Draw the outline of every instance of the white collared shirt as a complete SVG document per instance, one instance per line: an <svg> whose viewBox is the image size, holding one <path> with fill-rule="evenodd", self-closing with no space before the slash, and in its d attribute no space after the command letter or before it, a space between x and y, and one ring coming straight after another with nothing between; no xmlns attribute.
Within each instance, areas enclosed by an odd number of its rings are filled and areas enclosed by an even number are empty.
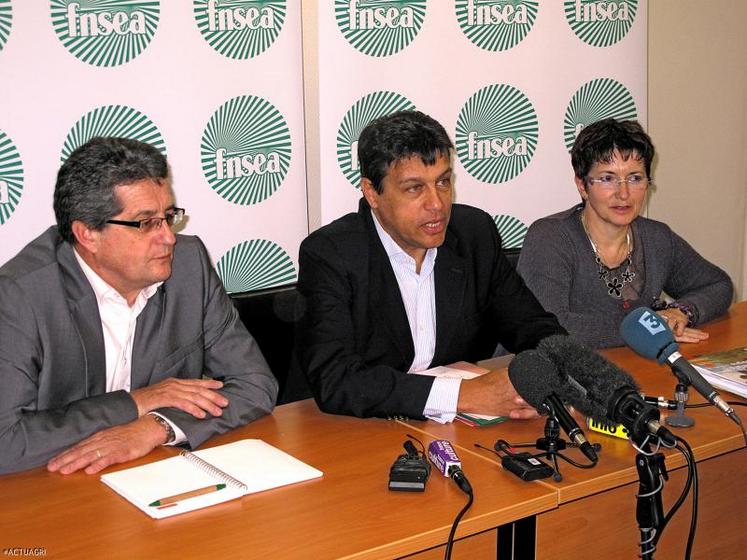
<svg viewBox="0 0 747 560"><path fill-rule="evenodd" d="M83 259L75 249L74 254L96 297L102 327L105 350L106 376L106 392L121 390L129 392L131 388L131 365L134 337L138 317L146 305L149 298L154 295L163 282L159 282L142 288L131 307L122 295L99 276ZM172 445L186 441L186 435L173 422L159 414L163 418L174 428L176 438Z"/></svg>
<svg viewBox="0 0 747 560"><path fill-rule="evenodd" d="M415 352L414 358L407 373L419 372L427 369L432 361L435 351L436 331L435 279L434 270L437 254L437 248L427 249L419 274L417 273L415 260L401 248L383 228L372 211L372 217L379 237L387 254L397 280L409 324ZM442 423L453 421L456 412L460 383L459 379L435 378L423 412L424 416Z"/></svg>

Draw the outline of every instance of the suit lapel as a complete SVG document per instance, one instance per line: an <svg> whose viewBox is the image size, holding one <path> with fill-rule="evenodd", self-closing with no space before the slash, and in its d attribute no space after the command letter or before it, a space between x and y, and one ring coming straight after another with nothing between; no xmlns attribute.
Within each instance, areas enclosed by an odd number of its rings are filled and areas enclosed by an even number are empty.
<svg viewBox="0 0 747 560"><path fill-rule="evenodd" d="M456 328L461 323L466 277L464 265L464 260L453 251L450 237L447 232L446 241L438 250L434 271L435 277L436 331L436 342L433 363L439 364L443 361L442 356L446 355Z"/></svg>
<svg viewBox="0 0 747 560"><path fill-rule="evenodd" d="M131 372L131 385L133 389L149 385L154 369L160 346L157 342L160 336L166 298L165 285L162 285L148 301L142 312L138 315L133 345Z"/></svg>
<svg viewBox="0 0 747 560"><path fill-rule="evenodd" d="M94 292L79 265L73 252L72 246L68 243L63 243L58 246L58 260L61 269L65 293L70 311L73 324L80 336L85 356L85 363L86 395L98 395L106 392L106 373L105 350L102 327L97 303Z"/></svg>
<svg viewBox="0 0 747 560"><path fill-rule="evenodd" d="M374 311L378 314L374 324L381 325L388 331L394 344L402 354L403 360L409 367L414 357L414 345L406 312L397 280L388 257L377 237L376 241L379 245L378 250L372 247L371 270L375 276L372 280L370 286Z"/></svg>
<svg viewBox="0 0 747 560"><path fill-rule="evenodd" d="M380 326L387 331L394 345L399 351L402 357L402 362L409 368L414 357L414 345L406 312L397 280L388 257L375 228L370 208L364 198L360 201L359 212L367 228L369 241L369 269L371 276L369 280L369 300L373 316L372 324Z"/></svg>

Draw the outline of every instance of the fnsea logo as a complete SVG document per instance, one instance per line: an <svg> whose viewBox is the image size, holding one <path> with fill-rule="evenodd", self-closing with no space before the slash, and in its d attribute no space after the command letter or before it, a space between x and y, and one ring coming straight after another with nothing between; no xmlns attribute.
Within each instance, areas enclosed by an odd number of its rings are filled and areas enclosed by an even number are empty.
<svg viewBox="0 0 747 560"><path fill-rule="evenodd" d="M94 66L109 67L125 64L143 52L149 44L158 26L160 9L158 1L72 0L51 0L51 13L53 28L59 39L68 51L80 60Z"/></svg>
<svg viewBox="0 0 747 560"><path fill-rule="evenodd" d="M493 51L504 51L512 48L522 41L533 27L536 17L539 3L535 1L503 0L455 0L456 17L463 34L473 43L484 50Z"/></svg>
<svg viewBox="0 0 747 560"><path fill-rule="evenodd" d="M515 217L503 214L494 216L493 218L500 235L503 249L508 249L521 248L523 244L528 228L522 221Z"/></svg>
<svg viewBox="0 0 747 560"><path fill-rule="evenodd" d="M21 198L23 187L24 178L23 171L23 165L18 151L9 137L2 131L0 131L0 227L8 221L15 210Z"/></svg>
<svg viewBox="0 0 747 560"><path fill-rule="evenodd" d="M220 54L233 59L249 59L257 56L273 45L281 30L286 16L286 0L195 0L193 3L194 13L198 29L209 45Z"/></svg>
<svg viewBox="0 0 747 560"><path fill-rule="evenodd" d="M129 106L117 105L108 105L96 108L82 116L73 126L66 137L61 154L61 163L64 163L72 152L92 138L98 136L109 136L129 138L150 144L166 156L166 148L161 133L151 119L141 112Z"/></svg>
<svg viewBox="0 0 747 560"><path fill-rule="evenodd" d="M607 1L591 0L564 0L564 7L566 19L575 34L584 42L595 47L605 47L615 44L626 36L635 19L639 0L611 0Z"/></svg>
<svg viewBox="0 0 747 560"><path fill-rule="evenodd" d="M472 177L487 183L501 183L511 180L521 173L531 160L537 145L539 128L536 112L531 102L522 91L508 84L494 84L481 89L469 98L460 111L456 128L456 152L462 165Z"/></svg>
<svg viewBox="0 0 747 560"><path fill-rule="evenodd" d="M635 103L629 90L622 83L610 78L598 78L583 84L574 94L565 112L564 125L564 139L567 150L571 149L576 138L580 132L585 126L606 118L613 118L624 121L637 119L637 113Z"/></svg>
<svg viewBox="0 0 747 560"><path fill-rule="evenodd" d="M259 203L271 196L281 185L289 168L292 154L290 132L285 118L273 104L261 97L246 95L233 98L219 107L211 117L205 128L201 143L201 165L208 183L215 192L227 201L240 205L251 205Z"/></svg>
<svg viewBox="0 0 747 560"><path fill-rule="evenodd" d="M0 50L1 52L10 34L12 22L12 8L10 0L0 0Z"/></svg>
<svg viewBox="0 0 747 560"><path fill-rule="evenodd" d="M406 97L398 93L390 91L378 91L369 94L356 101L347 112L339 126L337 134L337 158L341 171L354 187L360 188L360 170L357 152L359 136L363 129L372 121L378 118L398 111L415 109L415 105Z"/></svg>
<svg viewBox="0 0 747 560"><path fill-rule="evenodd" d="M339 28L346 40L356 49L364 54L376 57L383 57L395 54L410 44L418 34L422 26L426 10L426 0L335 0L335 17Z"/></svg>
<svg viewBox="0 0 747 560"><path fill-rule="evenodd" d="M252 239L237 244L225 253L217 263L216 268L227 292L232 293L256 290L292 283L296 281L296 271L293 262L286 252L278 244L266 239Z"/></svg>

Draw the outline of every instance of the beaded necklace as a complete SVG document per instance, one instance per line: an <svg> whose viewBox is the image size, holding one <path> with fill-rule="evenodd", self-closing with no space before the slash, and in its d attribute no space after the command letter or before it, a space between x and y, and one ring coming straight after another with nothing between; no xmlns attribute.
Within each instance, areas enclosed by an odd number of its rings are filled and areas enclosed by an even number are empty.
<svg viewBox="0 0 747 560"><path fill-rule="evenodd" d="M618 276L612 274L612 270L603 263L599 251L590 234L587 227L584 215L581 213L581 220L583 228L595 254L595 259L598 269L598 278L605 284L609 295L617 299L622 299L622 291L626 283L631 283L636 275L631 269L633 248L629 226L626 233L627 255L620 265L616 268L621 268L625 265L625 270Z"/></svg>

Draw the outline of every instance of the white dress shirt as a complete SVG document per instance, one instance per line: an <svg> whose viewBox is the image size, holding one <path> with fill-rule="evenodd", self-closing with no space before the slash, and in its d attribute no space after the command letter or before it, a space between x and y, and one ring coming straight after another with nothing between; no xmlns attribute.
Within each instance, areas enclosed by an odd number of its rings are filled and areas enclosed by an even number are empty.
<svg viewBox="0 0 747 560"><path fill-rule="evenodd" d="M131 366L133 345L137 319L147 303L148 299L154 295L163 282L159 282L146 287L141 290L131 307L123 296L106 282L89 266L75 250L75 256L95 294L102 326L105 349L106 377L106 392L121 390L131 391ZM173 445L186 441L186 437L182 430L168 419L158 414L172 426L176 435Z"/></svg>
<svg viewBox="0 0 747 560"><path fill-rule="evenodd" d="M416 270L416 261L402 249L382 227L372 211L372 217L379 237L387 254L396 277L406 312L414 346L415 354L408 373L420 372L428 368L434 356L436 339L436 319L434 269L437 256L437 248L427 249L419 274ZM460 383L460 379L435 378L423 412L424 416L439 422L444 423L452 421L456 414Z"/></svg>

